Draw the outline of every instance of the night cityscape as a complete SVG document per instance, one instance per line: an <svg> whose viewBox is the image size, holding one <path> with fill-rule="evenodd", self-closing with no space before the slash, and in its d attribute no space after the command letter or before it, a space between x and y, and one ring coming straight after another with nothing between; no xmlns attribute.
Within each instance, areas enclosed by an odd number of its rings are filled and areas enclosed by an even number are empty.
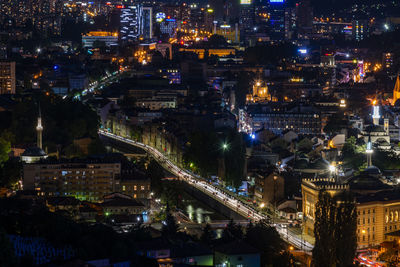
<svg viewBox="0 0 400 267"><path fill-rule="evenodd" d="M400 0L93 0L0 0L0 267L145 267L206 266L229 267L295 267L400 266Z"/></svg>

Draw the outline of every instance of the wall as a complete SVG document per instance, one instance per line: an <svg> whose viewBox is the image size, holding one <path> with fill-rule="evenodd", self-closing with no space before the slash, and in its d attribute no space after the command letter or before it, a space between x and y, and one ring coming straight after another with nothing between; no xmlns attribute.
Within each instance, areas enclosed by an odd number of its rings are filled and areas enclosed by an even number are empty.
<svg viewBox="0 0 400 267"><path fill-rule="evenodd" d="M247 218L245 218L229 208L225 206L216 200L199 190L191 186L186 183L185 182L183 187L186 192L200 201L204 203L229 219L239 220L243 220Z"/></svg>

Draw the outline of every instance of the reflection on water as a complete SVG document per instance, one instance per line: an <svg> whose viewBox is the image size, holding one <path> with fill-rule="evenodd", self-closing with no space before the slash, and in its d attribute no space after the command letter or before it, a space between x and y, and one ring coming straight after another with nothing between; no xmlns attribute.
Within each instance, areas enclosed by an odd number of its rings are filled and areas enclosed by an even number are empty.
<svg viewBox="0 0 400 267"><path fill-rule="evenodd" d="M186 208L186 212L188 216L191 220L196 222L199 223L210 223L211 221L211 217L212 212L203 209L202 207L194 208L192 204L188 204Z"/></svg>

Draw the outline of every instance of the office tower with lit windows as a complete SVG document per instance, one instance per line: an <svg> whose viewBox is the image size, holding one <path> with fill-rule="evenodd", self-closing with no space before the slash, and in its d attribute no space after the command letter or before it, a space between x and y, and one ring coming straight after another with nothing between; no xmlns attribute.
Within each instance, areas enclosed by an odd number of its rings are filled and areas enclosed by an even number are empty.
<svg viewBox="0 0 400 267"><path fill-rule="evenodd" d="M15 66L15 62L7 61L0 61L0 94L15 94L16 90L16 85Z"/></svg>
<svg viewBox="0 0 400 267"><path fill-rule="evenodd" d="M369 29L369 21L367 20L353 20L352 23L352 35L354 40L359 41L360 41L368 37Z"/></svg>
<svg viewBox="0 0 400 267"><path fill-rule="evenodd" d="M285 36L285 1L283 0L269 0L269 12L270 16L269 21L270 39L273 40L283 40Z"/></svg>
<svg viewBox="0 0 400 267"><path fill-rule="evenodd" d="M153 20L152 22L153 14L153 8L151 7L143 7L143 37L146 39L151 39L153 36Z"/></svg>
<svg viewBox="0 0 400 267"><path fill-rule="evenodd" d="M253 30L255 18L255 12L254 3L250 0L240 0L240 7L239 22L241 33L245 34L245 33Z"/></svg>
<svg viewBox="0 0 400 267"><path fill-rule="evenodd" d="M294 34L297 28L296 21L296 9L291 7L287 7L286 9L285 7L285 14L284 23L285 27L284 28L285 38L286 40L290 40L294 38Z"/></svg>
<svg viewBox="0 0 400 267"><path fill-rule="evenodd" d="M120 40L123 42L134 41L138 39L143 33L143 9L142 5L131 5L125 7L121 9L120 22Z"/></svg>

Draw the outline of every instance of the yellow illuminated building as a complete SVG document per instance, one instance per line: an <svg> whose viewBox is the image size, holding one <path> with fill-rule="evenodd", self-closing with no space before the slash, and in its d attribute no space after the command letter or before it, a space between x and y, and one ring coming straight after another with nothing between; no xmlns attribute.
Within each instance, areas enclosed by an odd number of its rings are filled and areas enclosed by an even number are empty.
<svg viewBox="0 0 400 267"><path fill-rule="evenodd" d="M272 101L271 96L269 92L268 86L264 84L264 83L260 81L256 81L253 86L252 90L252 94L247 94L246 96L246 100L248 103L251 102L256 103L254 102L259 102Z"/></svg>
<svg viewBox="0 0 400 267"><path fill-rule="evenodd" d="M333 178L317 178L315 179L303 179L302 184L302 200L303 222L302 230L304 235L314 237L315 206L318 200L318 195L321 190L325 190L333 196L346 191L351 191L356 193L357 223L357 242L359 248L376 246L384 242L393 240L389 233L400 230L400 196L394 191L390 189L382 190L388 186L376 185L376 190L355 188L351 185L347 184L337 184ZM370 175L367 181L375 185L376 181ZM365 180L362 183L358 177L357 184L368 182Z"/></svg>
<svg viewBox="0 0 400 267"><path fill-rule="evenodd" d="M393 106L397 100L400 99L400 79L398 75L397 78L395 86L393 92Z"/></svg>
<svg viewBox="0 0 400 267"><path fill-rule="evenodd" d="M89 36L104 37L111 36L118 37L118 33L116 32L99 31L92 31L88 32L85 36Z"/></svg>
<svg viewBox="0 0 400 267"><path fill-rule="evenodd" d="M114 32L100 31L91 31L86 34L82 36L82 43L85 48L93 48L93 46L96 41L99 42L104 42L105 45L110 47L111 46L116 46L118 43L118 33Z"/></svg>
<svg viewBox="0 0 400 267"><path fill-rule="evenodd" d="M214 55L221 57L231 55L235 55L236 51L234 48L224 48L218 49L220 48L211 49L205 50L207 49L188 48L180 48L179 51L182 52L192 52L196 54L197 54L199 59L204 59L205 53L208 53L209 56Z"/></svg>

